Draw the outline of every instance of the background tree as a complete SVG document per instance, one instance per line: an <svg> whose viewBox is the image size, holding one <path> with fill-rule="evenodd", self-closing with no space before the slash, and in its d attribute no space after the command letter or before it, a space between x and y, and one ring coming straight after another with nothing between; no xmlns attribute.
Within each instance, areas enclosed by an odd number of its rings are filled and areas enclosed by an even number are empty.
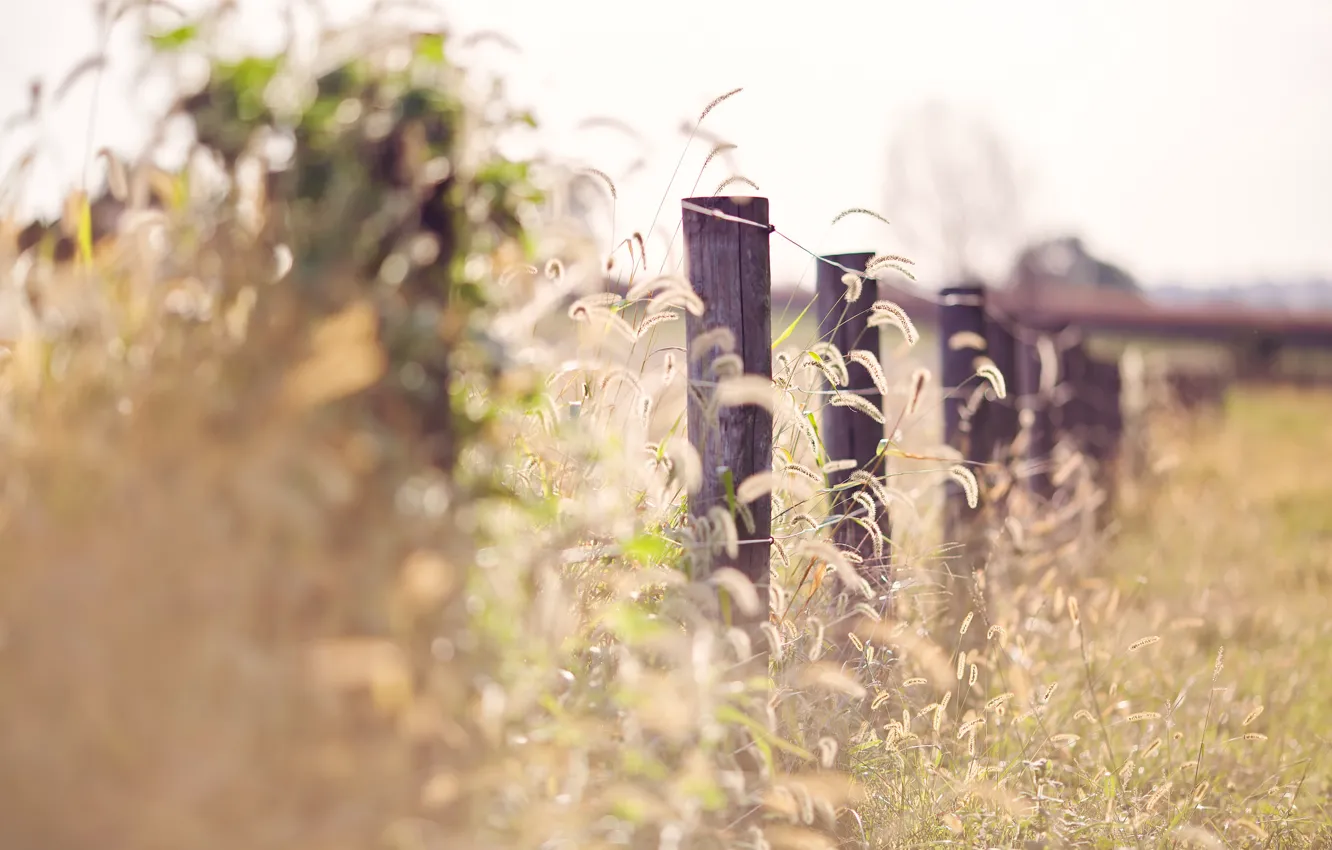
<svg viewBox="0 0 1332 850"><path fill-rule="evenodd" d="M906 249L924 268L935 267L939 284L974 276L995 280L1007 272L1024 234L1021 203L1023 182L1004 139L985 119L942 101L929 101L910 110L897 125L888 145L885 210L906 241Z"/></svg>

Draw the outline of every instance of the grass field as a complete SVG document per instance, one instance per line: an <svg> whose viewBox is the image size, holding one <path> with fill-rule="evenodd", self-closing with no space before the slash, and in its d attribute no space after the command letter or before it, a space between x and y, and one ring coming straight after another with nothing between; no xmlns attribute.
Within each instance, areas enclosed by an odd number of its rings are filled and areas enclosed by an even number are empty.
<svg viewBox="0 0 1332 850"><path fill-rule="evenodd" d="M890 569L859 570L829 532L830 473L844 458L825 457L816 421L834 352L804 358L817 339L817 316L774 304L778 356L799 367L768 382L734 374L736 358L699 345L714 378L688 385L681 311L698 301L687 282L654 283L663 316L600 291L606 260L589 240L527 230L538 186L525 167L489 150L481 120L475 162L459 146L471 101L454 102L443 37L429 32L367 64L360 55L321 78L296 117L259 110L286 59L212 60L207 93L184 102L212 162L228 163L225 201L176 174L170 216L128 227L111 252L94 251L84 198L73 267L37 257L0 266L0 283L44 295L72 290L90 315L13 339L0 363L0 846L111 850L272 848L790 850L950 847L1314 848L1330 846L1332 638L1324 595L1332 578L1331 396L1237 389L1223 412L1187 419L1159 410L1147 424L1139 473L1123 481L1109 530L1095 523L1100 480L1074 455L1055 501L976 499L988 560L980 578L945 576L950 544L932 538L945 481L980 489L970 471L939 455L939 376L919 391L912 372L936 367L939 341L926 332L914 348L890 331L879 351L888 411L914 408L886 479L866 478L854 510ZM726 503L694 516L703 460L678 426L690 391L711 411L728 404L771 406L777 427L772 470L738 482ZM254 221L238 150L295 121L297 148ZM725 568L753 542L772 548L766 577ZM771 497L772 538L742 539L740 525ZM190 26L161 37L163 51L184 50L197 34ZM418 135L445 152L418 158Z"/></svg>
<svg viewBox="0 0 1332 850"><path fill-rule="evenodd" d="M1188 741L1209 723L1222 731L1206 735L1199 781L1211 781L1193 822L1206 823L1231 846L1324 846L1331 838L1326 805L1332 786L1332 763L1326 746L1332 731L1332 634L1326 594L1332 573L1332 489L1321 470L1332 444L1332 395L1246 388L1232 392L1223 415L1158 421L1153 432L1157 470L1121 508L1119 531L1100 567L1078 592L1105 601L1108 592L1122 601L1097 635L1123 645L1141 635L1162 635L1149 669L1119 672L1121 691L1169 703L1184 694L1175 725ZM1136 777L1147 786L1168 780L1169 768L1198 758L1191 746ZM1225 648L1212 711L1204 713L1215 654ZM1261 714L1244 723L1261 706Z"/></svg>

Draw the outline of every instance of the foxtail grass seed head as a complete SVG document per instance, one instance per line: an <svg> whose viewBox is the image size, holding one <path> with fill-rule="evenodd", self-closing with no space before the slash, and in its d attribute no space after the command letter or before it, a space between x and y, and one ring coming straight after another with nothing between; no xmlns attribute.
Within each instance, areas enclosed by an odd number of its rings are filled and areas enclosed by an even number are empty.
<svg viewBox="0 0 1332 850"><path fill-rule="evenodd" d="M1159 737L1152 741L1144 751L1143 754L1144 759L1149 758L1159 750L1163 743L1163 739Z"/></svg>
<svg viewBox="0 0 1332 850"><path fill-rule="evenodd" d="M871 710L878 710L884 702L891 698L891 693L887 691L883 691L876 695L875 699L871 702Z"/></svg>
<svg viewBox="0 0 1332 850"><path fill-rule="evenodd" d="M1016 695L1012 692L1007 692L989 700L985 706L985 711L995 711L1004 707L1005 703Z"/></svg>
<svg viewBox="0 0 1332 850"><path fill-rule="evenodd" d="M1148 646L1158 643L1160 640L1160 636L1149 636L1138 640L1129 645L1128 652L1136 652Z"/></svg>
<svg viewBox="0 0 1332 850"><path fill-rule="evenodd" d="M881 425L885 423L885 418L881 410L876 407L861 396L851 393L838 393L830 402L832 406L843 407L849 407L862 413Z"/></svg>
<svg viewBox="0 0 1332 850"><path fill-rule="evenodd" d="M887 380L877 356L868 350L856 349L848 353L846 357L847 361L858 364L864 368L869 375L873 384L880 395L885 396L890 392Z"/></svg>
<svg viewBox="0 0 1332 850"><path fill-rule="evenodd" d="M989 357L978 357L975 363L975 371L977 375L987 381L991 386L996 397L1001 400L1007 397L1005 378L1000 370Z"/></svg>
<svg viewBox="0 0 1332 850"><path fill-rule="evenodd" d="M1266 741L1269 737L1262 733L1251 732L1243 734L1243 739L1247 741Z"/></svg>
<svg viewBox="0 0 1332 850"><path fill-rule="evenodd" d="M1079 709L1074 715L1074 720L1082 720L1091 723L1095 722L1095 718L1089 710L1085 709Z"/></svg>
<svg viewBox="0 0 1332 850"><path fill-rule="evenodd" d="M706 117L718 106L730 98L741 92L743 88L737 87L713 99L701 112L697 120L697 124L701 124Z"/></svg>
<svg viewBox="0 0 1332 850"><path fill-rule="evenodd" d="M859 274L848 272L842 276L841 280L846 289L846 301L853 304L860 299L863 287L863 279Z"/></svg>
<svg viewBox="0 0 1332 850"><path fill-rule="evenodd" d="M921 677L913 677L905 680L902 684L903 687L912 687L926 684L928 683L926 679Z"/></svg>
<svg viewBox="0 0 1332 850"><path fill-rule="evenodd" d="M949 477L962 488L969 508L976 509L979 501L979 485L973 472L965 466L958 464L949 468Z"/></svg>
<svg viewBox="0 0 1332 850"><path fill-rule="evenodd" d="M930 371L922 367L915 370L912 375L908 400L905 410L906 416L914 415L918 410L924 390L929 380Z"/></svg>
<svg viewBox="0 0 1332 850"><path fill-rule="evenodd" d="M722 181L713 192L714 196L720 195L726 189L733 185L742 184L747 186L756 192L761 190L759 186L751 180L741 175L734 175Z"/></svg>
<svg viewBox="0 0 1332 850"><path fill-rule="evenodd" d="M723 142L715 145L710 151L699 170L700 176L705 171L707 167L716 157L737 148L736 144Z"/></svg>
<svg viewBox="0 0 1332 850"><path fill-rule="evenodd" d="M1219 647L1214 667L1212 679L1214 684L1219 677L1224 667L1224 646Z"/></svg>
<svg viewBox="0 0 1332 850"><path fill-rule="evenodd" d="M975 686L978 678L978 664L972 663L969 670L968 685L971 686Z"/></svg>
<svg viewBox="0 0 1332 850"><path fill-rule="evenodd" d="M594 177L608 188L611 197L614 201L618 199L618 193L614 181L604 172L598 169L592 168L584 168L581 173L588 176Z"/></svg>
<svg viewBox="0 0 1332 850"><path fill-rule="evenodd" d="M974 618L974 612L969 612L964 619L959 630L959 635L965 635L967 632Z"/></svg>
<svg viewBox="0 0 1332 850"><path fill-rule="evenodd" d="M1149 711L1138 712L1128 715L1125 721L1130 723L1143 721L1160 719L1162 717L1161 712Z"/></svg>
<svg viewBox="0 0 1332 850"><path fill-rule="evenodd" d="M974 331L959 331L949 337L947 342L949 350L956 351L965 349L984 350L988 347L984 337Z"/></svg>
<svg viewBox="0 0 1332 850"><path fill-rule="evenodd" d="M820 764L825 769L830 769L835 761L838 750L838 743L835 738L825 736L818 741L818 747L820 755Z"/></svg>
<svg viewBox="0 0 1332 850"><path fill-rule="evenodd" d="M957 660L956 675L957 680L961 681L964 677L966 673L966 657L965 653L959 653Z"/></svg>
<svg viewBox="0 0 1332 850"><path fill-rule="evenodd" d="M897 327L902 333L904 338L909 345L913 346L919 341L919 334L913 322L907 313L900 305L888 300L880 300L874 302L871 308L871 314L867 322L868 327L875 327L887 324Z"/></svg>
<svg viewBox="0 0 1332 850"><path fill-rule="evenodd" d="M1067 609L1070 620L1074 626L1080 625L1080 612L1078 600L1072 596L1067 597Z"/></svg>
<svg viewBox="0 0 1332 850"><path fill-rule="evenodd" d="M1195 787L1191 796L1192 802L1195 804L1199 803L1205 796L1210 787L1210 781L1204 780Z"/></svg>
<svg viewBox="0 0 1332 850"><path fill-rule="evenodd" d="M676 321L680 318L680 314L669 312L664 312L644 317L635 330L635 340L641 340L653 327L667 322Z"/></svg>
<svg viewBox="0 0 1332 850"><path fill-rule="evenodd" d="M987 632L987 640L993 640L997 637L1001 640L1006 637L1006 632L1002 626L996 624L990 627Z"/></svg>
<svg viewBox="0 0 1332 850"><path fill-rule="evenodd" d="M1173 786L1173 781L1167 781L1154 789L1147 798L1144 804L1144 811L1151 812L1168 794Z"/></svg>
<svg viewBox="0 0 1332 850"><path fill-rule="evenodd" d="M864 648L864 644L858 636L852 631L848 636L850 640L858 652L863 652Z"/></svg>
<svg viewBox="0 0 1332 850"><path fill-rule="evenodd" d="M1245 716L1241 724L1244 728L1253 723L1264 712L1264 706L1260 705Z"/></svg>
<svg viewBox="0 0 1332 850"><path fill-rule="evenodd" d="M1043 703L1048 703L1058 686L1058 681L1051 683L1042 694L1041 701Z"/></svg>
<svg viewBox="0 0 1332 850"><path fill-rule="evenodd" d="M832 219L831 223L833 226L845 218L854 215L861 215L873 218L885 224L890 224L890 222L880 214L868 209L862 208L848 208L840 212ZM872 267L867 265L867 269Z"/></svg>

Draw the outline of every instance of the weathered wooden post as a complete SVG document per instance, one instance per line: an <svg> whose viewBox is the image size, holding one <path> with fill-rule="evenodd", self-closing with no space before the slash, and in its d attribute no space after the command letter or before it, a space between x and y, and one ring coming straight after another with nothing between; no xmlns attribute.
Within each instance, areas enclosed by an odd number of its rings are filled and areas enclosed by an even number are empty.
<svg viewBox="0 0 1332 850"><path fill-rule="evenodd" d="M1017 389L1020 427L1025 431L1025 480L1028 491L1039 500L1049 499L1053 493L1049 466L1055 442L1055 426L1052 390L1059 378L1053 339L1050 335L1030 333L1019 338L1016 354ZM1044 349L1048 356L1041 355Z"/></svg>
<svg viewBox="0 0 1332 850"><path fill-rule="evenodd" d="M971 283L942 290L939 329L941 340L941 379L943 390L944 439L947 445L956 450L969 465L989 461L982 453L993 445L989 406L983 398L984 386L975 379L977 358L986 354L985 292L981 284ZM948 502L966 507L967 501L963 488L951 481L948 485ZM958 518L967 514L957 511Z"/></svg>
<svg viewBox="0 0 1332 850"><path fill-rule="evenodd" d="M1017 346L1014 329L1010 327L1008 317L995 315L992 311L986 320L987 355L999 371L1005 382L1005 397L1001 399L991 391L987 391L989 427L988 431L989 445L982 447L986 460L1008 460L1019 432L1019 413L1015 398L1017 386L1016 368Z"/></svg>
<svg viewBox="0 0 1332 850"><path fill-rule="evenodd" d="M873 253L861 252L831 255L819 264L817 276L817 303L820 339L834 344L845 358L856 350L868 351L878 364L881 350L879 329L868 326L873 304L878 298L878 283L873 278L864 279L857 300L849 301L842 267L863 273ZM885 426L855 408L831 405L826 399L822 409L820 433L829 459L855 461L856 468L876 477L883 476L886 456L878 454L880 442L885 437ZM877 547L883 556L877 558L874 539L866 528L849 519L848 515L858 510L854 493L866 489L865 485L848 484L853 470L830 473L829 482L833 488L831 512L844 518L835 525L835 541L853 548L863 558L862 569L866 577L878 587L892 584L886 545ZM883 411L883 398L864 364L847 359L848 382L847 387L833 388L825 383L824 389L858 395L879 411ZM887 506L879 506L873 523L885 540L891 534Z"/></svg>
<svg viewBox="0 0 1332 850"><path fill-rule="evenodd" d="M975 283L942 289L939 322L941 353L941 381L943 393L944 438L947 445L960 453L966 467L979 477L980 470L977 464L989 461L981 454L994 444L990 429L988 404L984 399L984 386L976 377L976 359L986 353L985 293L983 285ZM948 559L950 606L954 618L960 620L975 607L974 597L979 590L975 577L987 564L984 530L979 523L978 504L973 508L965 489L952 478L945 483L944 534L946 543L961 543L961 550L957 558Z"/></svg>
<svg viewBox="0 0 1332 850"><path fill-rule="evenodd" d="M1068 440L1082 453L1091 456L1091 434L1094 418L1090 408L1094 389L1091 384L1091 361L1081 337L1066 343L1059 353L1060 372L1063 391L1060 395L1060 403L1056 407L1054 415L1059 438Z"/></svg>
<svg viewBox="0 0 1332 850"><path fill-rule="evenodd" d="M718 379L712 368L719 350L711 343L699 351L699 337L718 328L729 331L744 372L771 380L771 295L768 199L759 197L705 197L686 199L683 211L683 229L690 281L706 307L703 316L686 315L689 388L687 407L688 437L702 461L702 486L689 500L690 515L701 518L717 505L728 509L736 489L753 474L771 471L773 425L770 410L757 405L717 406L711 403ZM753 624L768 622L771 536L771 499L766 493L747 506L754 525L750 529L740 515L734 517L739 539L738 556L717 562L737 569L753 582L760 598L760 612ZM752 636L756 652L764 646L756 631Z"/></svg>

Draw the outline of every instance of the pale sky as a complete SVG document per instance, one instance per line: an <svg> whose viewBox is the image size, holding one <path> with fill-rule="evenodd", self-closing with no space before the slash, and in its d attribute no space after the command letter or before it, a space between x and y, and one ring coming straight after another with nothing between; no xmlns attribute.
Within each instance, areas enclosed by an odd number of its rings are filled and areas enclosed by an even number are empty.
<svg viewBox="0 0 1332 850"><path fill-rule="evenodd" d="M618 184L617 236L648 231L663 194L668 198L658 225L669 236L710 142L695 140L673 187L668 183L686 141L678 128L718 94L745 88L711 114L703 128L737 146L737 172L759 184L778 228L814 251L912 251L901 228L853 217L829 229L831 218L846 207L890 208L886 155L890 135L914 106L941 99L995 127L1022 173L1023 230L1032 235L1075 230L1102 256L1121 264L1145 282L1227 283L1260 277L1332 275L1332 0L1085 0L931 0L784 4L751 0L673 0L656 4L603 0L441 0L454 30L496 30L522 48L516 55L496 46L478 48L473 61L504 72L513 101L533 107L544 127L538 140L547 150L610 174ZM39 73L53 80L94 47L90 0L0 0L0 112L9 113L26 103L27 80ZM61 163L42 167L40 184L76 176L87 147L93 85L89 77L52 121ZM112 70L100 89L91 146L132 144L144 135L147 113L129 108L136 93ZM773 240L774 277L801 277L808 260L783 240ZM636 129L639 141L611 130L578 129L581 120L611 117ZM697 194L710 194L729 171L716 162L700 181ZM938 283L936 258L917 255L923 281ZM263 20L264 0L249 0L257 21Z"/></svg>

